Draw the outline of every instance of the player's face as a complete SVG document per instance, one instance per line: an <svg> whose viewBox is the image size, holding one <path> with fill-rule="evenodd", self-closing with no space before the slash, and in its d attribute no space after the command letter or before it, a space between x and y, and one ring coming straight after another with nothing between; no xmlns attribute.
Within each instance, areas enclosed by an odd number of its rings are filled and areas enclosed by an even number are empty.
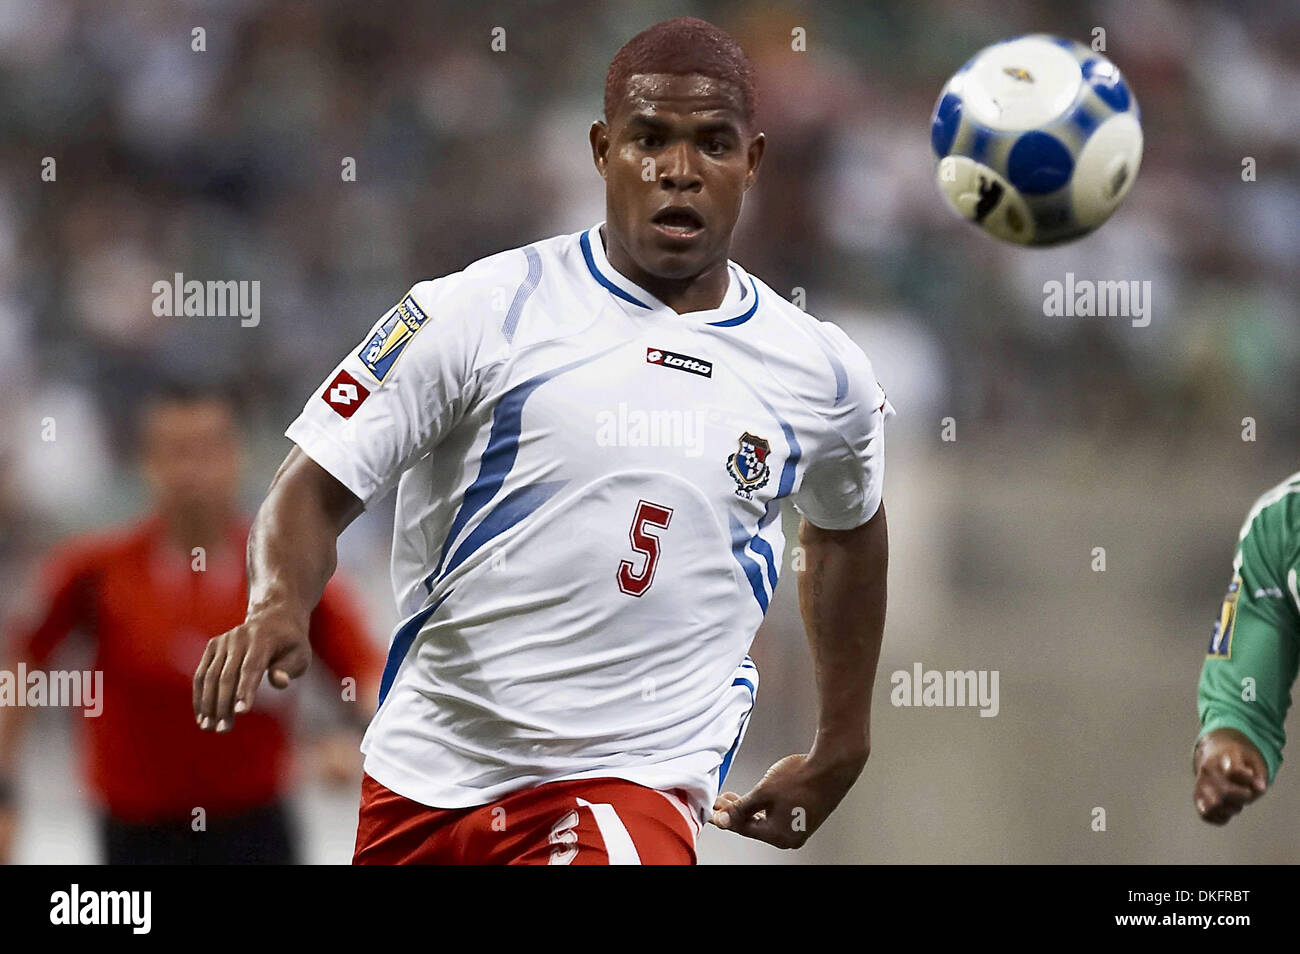
<svg viewBox="0 0 1300 954"><path fill-rule="evenodd" d="M592 129L593 157L606 183L606 228L642 271L662 279L688 279L725 260L744 195L755 179L765 143L762 134L751 134L744 125L742 93L737 86L700 75L640 74L629 77L623 100L608 124L597 122Z"/></svg>
<svg viewBox="0 0 1300 954"><path fill-rule="evenodd" d="M197 401L192 403L162 404L149 410L144 423L143 440L143 469L157 504L163 511L196 514L221 514L232 506L238 489L242 450L231 410L219 401Z"/></svg>

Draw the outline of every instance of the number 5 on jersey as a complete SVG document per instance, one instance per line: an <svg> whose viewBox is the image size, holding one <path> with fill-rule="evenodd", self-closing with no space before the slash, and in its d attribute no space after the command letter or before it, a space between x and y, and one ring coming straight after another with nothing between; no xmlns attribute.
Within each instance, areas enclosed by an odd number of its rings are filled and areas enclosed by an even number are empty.
<svg viewBox="0 0 1300 954"><path fill-rule="evenodd" d="M639 500L629 534L633 551L644 556L643 568L639 573L635 572L635 563L631 560L621 560L618 568L617 577L619 588L624 594L641 597L651 586L660 553L660 541L658 535L646 528L653 527L664 529L668 527L673 512L671 508L643 500Z"/></svg>

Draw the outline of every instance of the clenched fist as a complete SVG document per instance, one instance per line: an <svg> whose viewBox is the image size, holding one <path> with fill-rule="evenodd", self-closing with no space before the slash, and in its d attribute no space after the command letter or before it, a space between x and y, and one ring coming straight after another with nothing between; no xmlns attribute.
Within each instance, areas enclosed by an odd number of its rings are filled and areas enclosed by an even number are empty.
<svg viewBox="0 0 1300 954"><path fill-rule="evenodd" d="M1205 821L1218 825L1224 824L1264 793L1268 784L1267 766L1261 753L1245 735L1235 729L1219 729L1209 733L1201 739L1196 748L1194 758L1195 781L1194 800L1198 812Z"/></svg>

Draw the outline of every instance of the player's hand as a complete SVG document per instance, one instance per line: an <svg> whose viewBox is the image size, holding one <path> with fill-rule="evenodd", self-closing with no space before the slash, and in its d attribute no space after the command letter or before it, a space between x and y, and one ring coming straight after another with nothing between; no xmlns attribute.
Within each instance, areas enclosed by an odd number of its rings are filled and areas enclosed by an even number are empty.
<svg viewBox="0 0 1300 954"><path fill-rule="evenodd" d="M798 848L804 844L837 806L856 780L865 762L865 758L842 760L826 763L815 761L810 755L789 755L774 764L755 787L743 796L730 792L721 793L715 802L711 822L720 828L782 848Z"/></svg>
<svg viewBox="0 0 1300 954"><path fill-rule="evenodd" d="M1267 767L1263 756L1244 734L1232 729L1220 729L1206 734L1197 747L1194 766L1196 773L1194 800L1198 812L1205 821L1218 825L1224 824L1264 793L1267 787Z"/></svg>
<svg viewBox="0 0 1300 954"><path fill-rule="evenodd" d="M295 619L287 613L268 612L250 616L244 623L209 641L194 677L193 688L193 707L200 729L224 732L232 729L235 716L251 708L257 688L264 674L268 673L272 686L283 689L306 670L311 658L307 619Z"/></svg>

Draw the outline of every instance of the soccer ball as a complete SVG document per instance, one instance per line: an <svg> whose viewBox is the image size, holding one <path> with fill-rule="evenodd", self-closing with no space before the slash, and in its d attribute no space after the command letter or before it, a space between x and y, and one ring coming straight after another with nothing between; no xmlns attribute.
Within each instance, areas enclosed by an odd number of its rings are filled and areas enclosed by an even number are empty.
<svg viewBox="0 0 1300 954"><path fill-rule="evenodd" d="M936 175L941 192L957 212L999 239L1026 245L1049 245L1072 240L1097 228L1112 214L1130 190L1138 171L1143 145L1137 102L1118 70L1107 58L1070 39L1039 34L1009 39L983 49L967 62L944 86L932 116L931 143L938 160Z"/></svg>

